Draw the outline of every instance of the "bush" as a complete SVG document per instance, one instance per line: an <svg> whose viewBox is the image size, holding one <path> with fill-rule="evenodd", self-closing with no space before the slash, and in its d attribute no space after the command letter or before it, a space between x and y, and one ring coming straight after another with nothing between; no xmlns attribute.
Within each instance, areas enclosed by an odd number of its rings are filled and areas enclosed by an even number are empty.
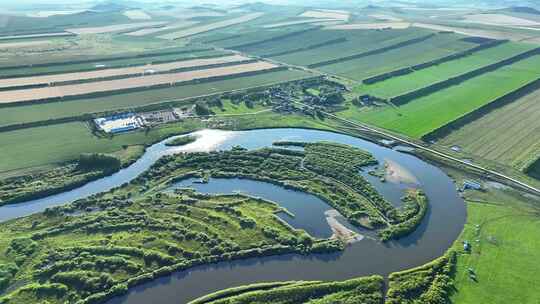
<svg viewBox="0 0 540 304"><path fill-rule="evenodd" d="M78 164L78 169L86 170L90 170L99 169L109 171L118 171L121 167L121 161L117 158L113 156L105 154L93 153L84 153L79 157Z"/></svg>

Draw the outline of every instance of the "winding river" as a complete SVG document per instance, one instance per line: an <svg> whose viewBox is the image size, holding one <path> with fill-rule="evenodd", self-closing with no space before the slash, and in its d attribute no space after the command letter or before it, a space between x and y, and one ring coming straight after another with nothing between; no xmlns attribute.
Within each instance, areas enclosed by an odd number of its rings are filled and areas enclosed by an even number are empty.
<svg viewBox="0 0 540 304"><path fill-rule="evenodd" d="M240 285L258 282L293 280L342 280L372 274L384 275L424 264L443 254L462 230L466 216L465 205L457 193L454 182L439 169L413 156L350 136L323 131L300 129L263 129L247 131L232 131L204 130L193 133L197 136L196 142L180 147L167 147L164 141L149 147L143 157L129 167L113 175L90 183L77 189L42 199L15 205L0 207L0 222L41 211L48 207L65 204L74 200L111 189L131 180L147 169L162 156L183 152L222 150L238 145L251 149L271 146L273 142L283 140L309 141L331 141L350 145L369 151L381 162L390 162L396 164L415 178L415 186L422 188L430 200L430 207L421 225L414 233L398 241L383 244L368 237L349 246L344 252L303 256L294 254L272 257L256 258L197 267L146 283L130 290L127 295L110 300L107 304L134 304L145 303L162 304L183 303L213 291ZM315 236L326 237L331 233L324 217L324 211L331 208L322 201L311 195L281 188L275 185L239 179L212 179L209 184L193 184L191 180L182 181L178 186L189 186L206 193L226 193L240 191L274 201L285 207L294 214L295 218L279 215L293 226L304 229ZM390 202L397 205L404 190L412 185L393 181L382 183L378 179L362 173Z"/></svg>

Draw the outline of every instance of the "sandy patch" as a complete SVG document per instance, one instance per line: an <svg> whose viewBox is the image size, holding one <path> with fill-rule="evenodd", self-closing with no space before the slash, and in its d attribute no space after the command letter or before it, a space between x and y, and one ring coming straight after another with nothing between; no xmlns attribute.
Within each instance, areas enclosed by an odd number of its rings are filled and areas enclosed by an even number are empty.
<svg viewBox="0 0 540 304"><path fill-rule="evenodd" d="M404 29L410 27L412 23L402 22L385 22L383 23L362 23L350 24L336 25L327 27L327 29L338 30L353 30L366 29L364 30L371 29Z"/></svg>
<svg viewBox="0 0 540 304"><path fill-rule="evenodd" d="M183 28L193 26L199 23L198 21L179 21L181 22L176 22L162 27L148 28L142 29L132 32L126 33L126 35L133 36L143 36L157 33L165 31Z"/></svg>
<svg viewBox="0 0 540 304"><path fill-rule="evenodd" d="M142 10L128 10L123 13L125 16L132 20L151 20L152 18L151 16L144 11Z"/></svg>
<svg viewBox="0 0 540 304"><path fill-rule="evenodd" d="M226 20L205 25L193 27L185 30L164 35L157 37L164 39L173 40L187 37L217 29L226 27L247 22L258 18L265 13L252 13L236 18Z"/></svg>
<svg viewBox="0 0 540 304"><path fill-rule="evenodd" d="M323 19L330 19L341 20L345 21L349 19L350 15L349 13L344 11L324 10L309 10L298 16L301 17L316 18Z"/></svg>
<svg viewBox="0 0 540 304"><path fill-rule="evenodd" d="M361 240L365 237L351 230L342 224L337 220L337 217L341 216L337 210L332 209L325 212L327 222L333 232L333 234L331 238L335 238L339 239L344 242L350 244Z"/></svg>
<svg viewBox="0 0 540 304"><path fill-rule="evenodd" d="M108 26L96 27L76 28L66 29L67 32L69 32L80 35L85 34L97 34L124 31L140 28L149 27L153 27L166 24L166 22L142 22L138 23L132 23L112 25Z"/></svg>
<svg viewBox="0 0 540 304"><path fill-rule="evenodd" d="M409 171L403 167L398 163L388 159L385 159L385 168L386 170L385 175L385 179L390 182L395 183L413 184L418 185L419 183L416 177Z"/></svg>
<svg viewBox="0 0 540 304"><path fill-rule="evenodd" d="M515 17L502 14L475 14L471 15L465 15L464 18L466 22L478 23L481 24L501 26L536 26L540 25L540 23L538 22L522 18Z"/></svg>
<svg viewBox="0 0 540 304"><path fill-rule="evenodd" d="M398 22L403 21L403 19L388 15L380 14L372 14L368 16L370 17L384 21L389 21Z"/></svg>
<svg viewBox="0 0 540 304"><path fill-rule="evenodd" d="M64 32L58 32L54 33L35 34L25 35L18 35L6 36L2 36L1 35L0 40L21 39L35 38L52 37L72 36L73 34L72 33Z"/></svg>
<svg viewBox="0 0 540 304"><path fill-rule="evenodd" d="M4 49L23 48L33 47L40 46L49 45L52 43L49 41L44 41L28 41L22 42L4 43L0 43L0 49Z"/></svg>
<svg viewBox="0 0 540 304"><path fill-rule="evenodd" d="M291 25L306 24L316 23L327 22L334 22L337 20L333 19L308 19L306 20L300 20L285 22L272 24L263 26L263 28L275 28L287 26Z"/></svg>
<svg viewBox="0 0 540 304"><path fill-rule="evenodd" d="M116 68L92 71L39 76L29 77L21 77L4 79L0 79L0 88L5 88L21 86L45 84L51 84L71 81L76 80L87 80L105 78L120 76L129 76L149 74L154 74L158 72L165 72L185 68L210 65L245 61L250 58L238 55L227 56L214 58L189 60L179 61L161 64L153 64L141 66L122 68ZM2 44L0 44L1 49Z"/></svg>
<svg viewBox="0 0 540 304"><path fill-rule="evenodd" d="M58 15L69 15L81 13L87 11L85 10L70 10L66 11L43 11L35 12L27 14L28 17L41 18L45 18Z"/></svg>
<svg viewBox="0 0 540 304"><path fill-rule="evenodd" d="M57 98L82 95L100 92L109 92L162 85L172 85L193 80L232 75L265 70L270 70L278 66L261 60L260 62L249 63L232 66L191 71L185 72L165 74L149 75L124 79L117 79L113 80L60 86L53 86L41 88L7 91L0 91L0 103L9 103L29 101L51 98Z"/></svg>

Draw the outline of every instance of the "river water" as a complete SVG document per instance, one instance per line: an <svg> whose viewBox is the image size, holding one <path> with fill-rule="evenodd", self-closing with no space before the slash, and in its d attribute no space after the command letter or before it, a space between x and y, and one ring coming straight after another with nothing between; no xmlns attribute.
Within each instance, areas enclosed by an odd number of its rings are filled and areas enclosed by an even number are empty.
<svg viewBox="0 0 540 304"><path fill-rule="evenodd" d="M355 137L323 131L300 129L263 129L248 131L230 131L204 130L193 133L199 138L195 142L181 147L168 147L162 142L149 147L143 157L129 167L111 176L90 183L77 189L42 199L16 205L0 207L0 222L41 211L47 207L65 204L74 200L111 189L131 180L144 171L162 156L182 152L222 150L238 145L251 149L269 146L275 141L290 140L314 142L319 141L331 141L351 145L369 151L382 163L388 160L396 163L415 177L417 187L422 188L430 200L430 207L423 222L415 232L403 239L385 244L366 238L349 246L344 252L304 256L293 254L274 257L256 258L197 267L135 287L125 296L112 299L108 304L140 304L145 303L162 304L183 303L213 291L250 283L289 280L342 280L372 274L384 275L424 264L443 254L462 230L466 216L465 206L450 178L439 169L409 154L399 152ZM193 184L190 180L182 181L180 186L190 186L207 193L228 193L238 190L274 201L285 207L295 214L295 218L281 217L297 228L302 228L316 236L326 237L331 233L324 217L324 211L330 208L322 201L311 195L281 188L275 185L239 179L222 180L217 179L208 184ZM378 179L362 173L389 201L398 206L402 191L411 185L394 182L381 183Z"/></svg>

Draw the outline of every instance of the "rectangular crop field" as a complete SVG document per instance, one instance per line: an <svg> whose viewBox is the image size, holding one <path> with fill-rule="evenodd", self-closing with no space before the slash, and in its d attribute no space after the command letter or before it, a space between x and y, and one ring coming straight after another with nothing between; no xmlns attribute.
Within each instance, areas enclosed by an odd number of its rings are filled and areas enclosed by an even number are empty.
<svg viewBox="0 0 540 304"><path fill-rule="evenodd" d="M141 106L179 99L247 88L300 79L308 77L312 75L302 71L294 70L283 70L279 71L272 71L256 75L240 77L235 77L230 79L156 89L92 98L84 98L66 102L45 103L10 107L0 107L0 126L22 123L27 123L46 120L77 116L86 113L92 113Z"/></svg>
<svg viewBox="0 0 540 304"><path fill-rule="evenodd" d="M40 100L51 98L58 98L71 97L95 93L110 92L163 85L180 83L198 79L202 79L246 73L274 69L277 65L259 60L259 62L249 63L226 67L222 67L169 74L160 74L129 78L78 84L48 87L23 90L7 91L0 92L0 103L11 103Z"/></svg>
<svg viewBox="0 0 540 304"><path fill-rule="evenodd" d="M70 73L28 77L21 77L4 79L0 79L0 88L5 88L36 85L43 85L80 80L88 80L121 76L125 77L138 75L151 74L158 72L165 72L185 68L194 68L200 66L204 66L228 63L242 62L250 58L238 55L227 56L205 59L199 59L179 61L167 63L141 66L112 69L107 69L85 72Z"/></svg>
<svg viewBox="0 0 540 304"><path fill-rule="evenodd" d="M183 20L185 21L174 22L176 23L171 23L161 27L146 28L127 33L126 34L126 35L131 36L143 36L160 33L161 32L167 31L184 28L188 27L193 26L199 23L198 21L187 21Z"/></svg>
<svg viewBox="0 0 540 304"><path fill-rule="evenodd" d="M73 63L54 63L44 66L24 66L2 69L0 69L0 77L4 78L9 77L19 77L32 75L47 74L63 73L85 71L102 69L107 68L115 68L150 64L156 62L165 62L189 59L195 59L199 57L216 56L230 54L224 51L210 50L194 50L192 53L188 47L185 52L175 48L176 49L170 51L178 50L180 52L171 54L134 57L136 56L131 53L130 58L117 59L104 57L88 58L91 62Z"/></svg>
<svg viewBox="0 0 540 304"><path fill-rule="evenodd" d="M387 30L383 31L369 30L353 30L349 31L333 30L324 30L320 31L319 38L315 38L320 42L338 38L345 37L347 42L320 47L309 50L273 57L272 59L279 61L297 65L308 65L353 55L393 45L398 43L430 34L432 31L404 29L402 30ZM297 36L287 41L283 40L269 47L276 49L283 45L288 48L296 48L306 45L301 36ZM246 52L250 53L268 52L269 45L258 45L256 49L247 49ZM313 40L313 44L317 43Z"/></svg>
<svg viewBox="0 0 540 304"><path fill-rule="evenodd" d="M245 15L239 17L213 23L192 27L184 30L171 33L160 36L158 38L174 40L187 37L207 32L218 29L227 27L238 24L244 23L258 18L265 13L252 13Z"/></svg>
<svg viewBox="0 0 540 304"><path fill-rule="evenodd" d="M540 156L540 89L491 112L453 132L439 141L442 145L453 146L458 146L465 151L492 160L511 165L519 169L523 169Z"/></svg>
<svg viewBox="0 0 540 304"><path fill-rule="evenodd" d="M419 138L428 133L443 126L464 115L506 94L511 92L540 77L540 56L537 55L471 79L459 84L419 98L399 107L392 107L388 106L361 110L356 107L342 113L343 116L406 134L412 137Z"/></svg>
<svg viewBox="0 0 540 304"><path fill-rule="evenodd" d="M535 46L530 44L512 43L506 43L494 47L482 50L465 57L455 60L453 60L408 74L391 78L383 81L368 85L363 84L356 88L355 91L362 94L368 94L382 98L389 98L439 82L447 79L497 62L534 48Z"/></svg>
<svg viewBox="0 0 540 304"><path fill-rule="evenodd" d="M67 32L73 33L78 35L89 34L97 34L104 33L117 32L136 29L140 28L153 27L163 25L167 22L157 21L159 22L142 22L121 24L111 25L98 27L94 27L76 28L66 29Z"/></svg>
<svg viewBox="0 0 540 304"><path fill-rule="evenodd" d="M336 74L359 81L370 76L376 75L409 66L439 58L450 54L468 49L477 45L472 43L462 40L463 36L455 34L438 34L433 37L421 42L393 49L386 52L353 60L349 60L334 64L322 66L319 69L325 72Z"/></svg>

